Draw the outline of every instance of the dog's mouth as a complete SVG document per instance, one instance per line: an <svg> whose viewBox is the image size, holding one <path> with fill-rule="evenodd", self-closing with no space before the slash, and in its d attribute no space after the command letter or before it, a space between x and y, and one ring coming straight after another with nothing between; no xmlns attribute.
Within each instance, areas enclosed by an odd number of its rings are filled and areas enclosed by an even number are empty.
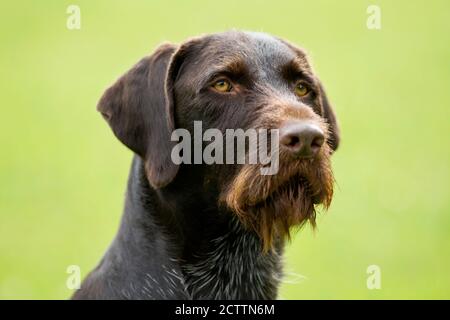
<svg viewBox="0 0 450 320"><path fill-rule="evenodd" d="M296 174L291 177L270 192L263 198L253 203L246 202L237 213L243 223L254 230L260 237L263 241L264 250L267 251L272 247L273 241L277 238L290 237L290 229L295 226L299 227L309 221L314 228L316 215L315 205L322 203L324 198L323 193L312 184L309 179L302 175Z"/></svg>
<svg viewBox="0 0 450 320"><path fill-rule="evenodd" d="M270 206L277 203L285 201L292 202L296 202L293 200L301 200L302 203L309 202L313 205L321 204L324 198L323 194L320 190L316 190L306 177L296 174L290 178L269 193L264 198L256 200L257 201L247 203L248 207L260 208ZM298 210L305 209L299 207Z"/></svg>
<svg viewBox="0 0 450 320"><path fill-rule="evenodd" d="M296 174L289 179L283 183L277 188L271 192L267 198L261 201L261 203L268 202L274 202L278 200L282 197L287 195L291 198L297 198L302 197L311 199L313 204L320 204L323 198L323 196L320 191L314 189L314 188L307 178L301 175Z"/></svg>
<svg viewBox="0 0 450 320"><path fill-rule="evenodd" d="M250 183L249 187L243 191L249 193L245 203L249 207L265 205L276 202L284 198L293 199L308 199L314 205L323 204L328 205L329 196L327 194L329 191L329 179L325 178L328 174L319 169L315 170L310 169L320 167L316 164L307 164L303 163L303 165L293 167L289 167L278 177L273 176L259 177L261 179L256 179L258 183Z"/></svg>
<svg viewBox="0 0 450 320"><path fill-rule="evenodd" d="M276 238L289 238L289 231L291 227L298 227L309 221L313 227L315 226L316 206L321 204L325 209L329 206L333 192L333 177L328 157L312 161L286 162L281 166L278 175L268 176L259 175L256 167L246 166L241 170L225 192L223 197L228 207L234 211L243 223L258 233L263 242L264 250L269 250Z"/></svg>

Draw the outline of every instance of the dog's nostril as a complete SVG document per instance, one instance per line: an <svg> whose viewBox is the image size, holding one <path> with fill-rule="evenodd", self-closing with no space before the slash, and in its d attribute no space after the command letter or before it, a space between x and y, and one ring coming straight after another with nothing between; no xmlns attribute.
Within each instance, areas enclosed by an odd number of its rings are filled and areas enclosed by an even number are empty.
<svg viewBox="0 0 450 320"><path fill-rule="evenodd" d="M280 143L296 156L302 158L314 157L317 154L324 143L325 139L323 132L319 127L313 124L300 122L301 123L291 123L281 128L280 133Z"/></svg>
<svg viewBox="0 0 450 320"><path fill-rule="evenodd" d="M290 147L295 147L300 143L300 139L296 136L290 136L289 139L290 140L287 145Z"/></svg>
<svg viewBox="0 0 450 320"><path fill-rule="evenodd" d="M299 136L296 134L285 132L283 135L283 132L280 136L280 144L292 150L295 150L300 148L301 141Z"/></svg>
<svg viewBox="0 0 450 320"><path fill-rule="evenodd" d="M315 137L314 137L311 144L311 148L315 148L320 149L324 142L324 138L323 135L319 135Z"/></svg>

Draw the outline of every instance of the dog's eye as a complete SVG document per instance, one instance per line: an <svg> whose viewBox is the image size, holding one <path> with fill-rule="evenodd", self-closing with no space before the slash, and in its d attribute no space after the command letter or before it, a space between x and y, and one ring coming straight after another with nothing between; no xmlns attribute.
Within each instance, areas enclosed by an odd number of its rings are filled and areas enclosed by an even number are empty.
<svg viewBox="0 0 450 320"><path fill-rule="evenodd" d="M220 92L230 92L232 88L231 83L228 81L224 79L220 79L214 83L212 87L216 90Z"/></svg>
<svg viewBox="0 0 450 320"><path fill-rule="evenodd" d="M305 84L300 82L295 87L295 93L300 97L306 96L310 91L310 90Z"/></svg>

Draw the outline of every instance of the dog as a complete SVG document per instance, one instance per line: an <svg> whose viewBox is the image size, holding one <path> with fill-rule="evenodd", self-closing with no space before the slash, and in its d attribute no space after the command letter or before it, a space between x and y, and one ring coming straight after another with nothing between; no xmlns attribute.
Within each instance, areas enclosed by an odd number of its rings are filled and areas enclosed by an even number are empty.
<svg viewBox="0 0 450 320"><path fill-rule="evenodd" d="M332 199L334 182L330 157L339 145L340 136L335 114L304 50L286 41L267 34L234 30L190 39L180 45L163 44L150 56L144 58L106 90L96 107L120 141L135 153L130 171L122 220L118 233L100 263L85 279L72 299L276 299L282 274L283 249L293 230L309 221L314 227L317 205L328 208ZM204 129L215 128L223 132L230 128L279 129L279 171L272 175L261 175L261 164L175 164L171 156L177 142L171 134L179 127L193 133L195 121L201 121Z"/></svg>

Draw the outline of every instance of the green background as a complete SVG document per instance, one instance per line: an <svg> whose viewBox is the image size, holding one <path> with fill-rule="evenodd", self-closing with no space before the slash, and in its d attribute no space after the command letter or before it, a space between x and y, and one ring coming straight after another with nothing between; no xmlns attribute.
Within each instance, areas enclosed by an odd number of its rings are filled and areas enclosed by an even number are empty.
<svg viewBox="0 0 450 320"><path fill-rule="evenodd" d="M96 265L115 234L120 218L131 153L116 140L94 106L105 87L163 41L180 42L191 36L233 28L268 32L287 39L307 49L335 107L342 129L342 145L332 160L337 182L334 200L329 212L320 214L316 233L307 228L299 232L287 249L286 268L288 275L281 290L281 299L335 299L450 298L450 207L449 194L450 132L449 113L450 4L448 0L410 1L89 1L2 1L0 5L0 266L0 298L68 298L72 293L66 286L68 265L80 265L83 276ZM66 29L66 8L71 3L81 7L81 30ZM375 3L381 7L381 31L366 28L367 6ZM368 265L380 266L382 286L380 290L367 290Z"/></svg>

